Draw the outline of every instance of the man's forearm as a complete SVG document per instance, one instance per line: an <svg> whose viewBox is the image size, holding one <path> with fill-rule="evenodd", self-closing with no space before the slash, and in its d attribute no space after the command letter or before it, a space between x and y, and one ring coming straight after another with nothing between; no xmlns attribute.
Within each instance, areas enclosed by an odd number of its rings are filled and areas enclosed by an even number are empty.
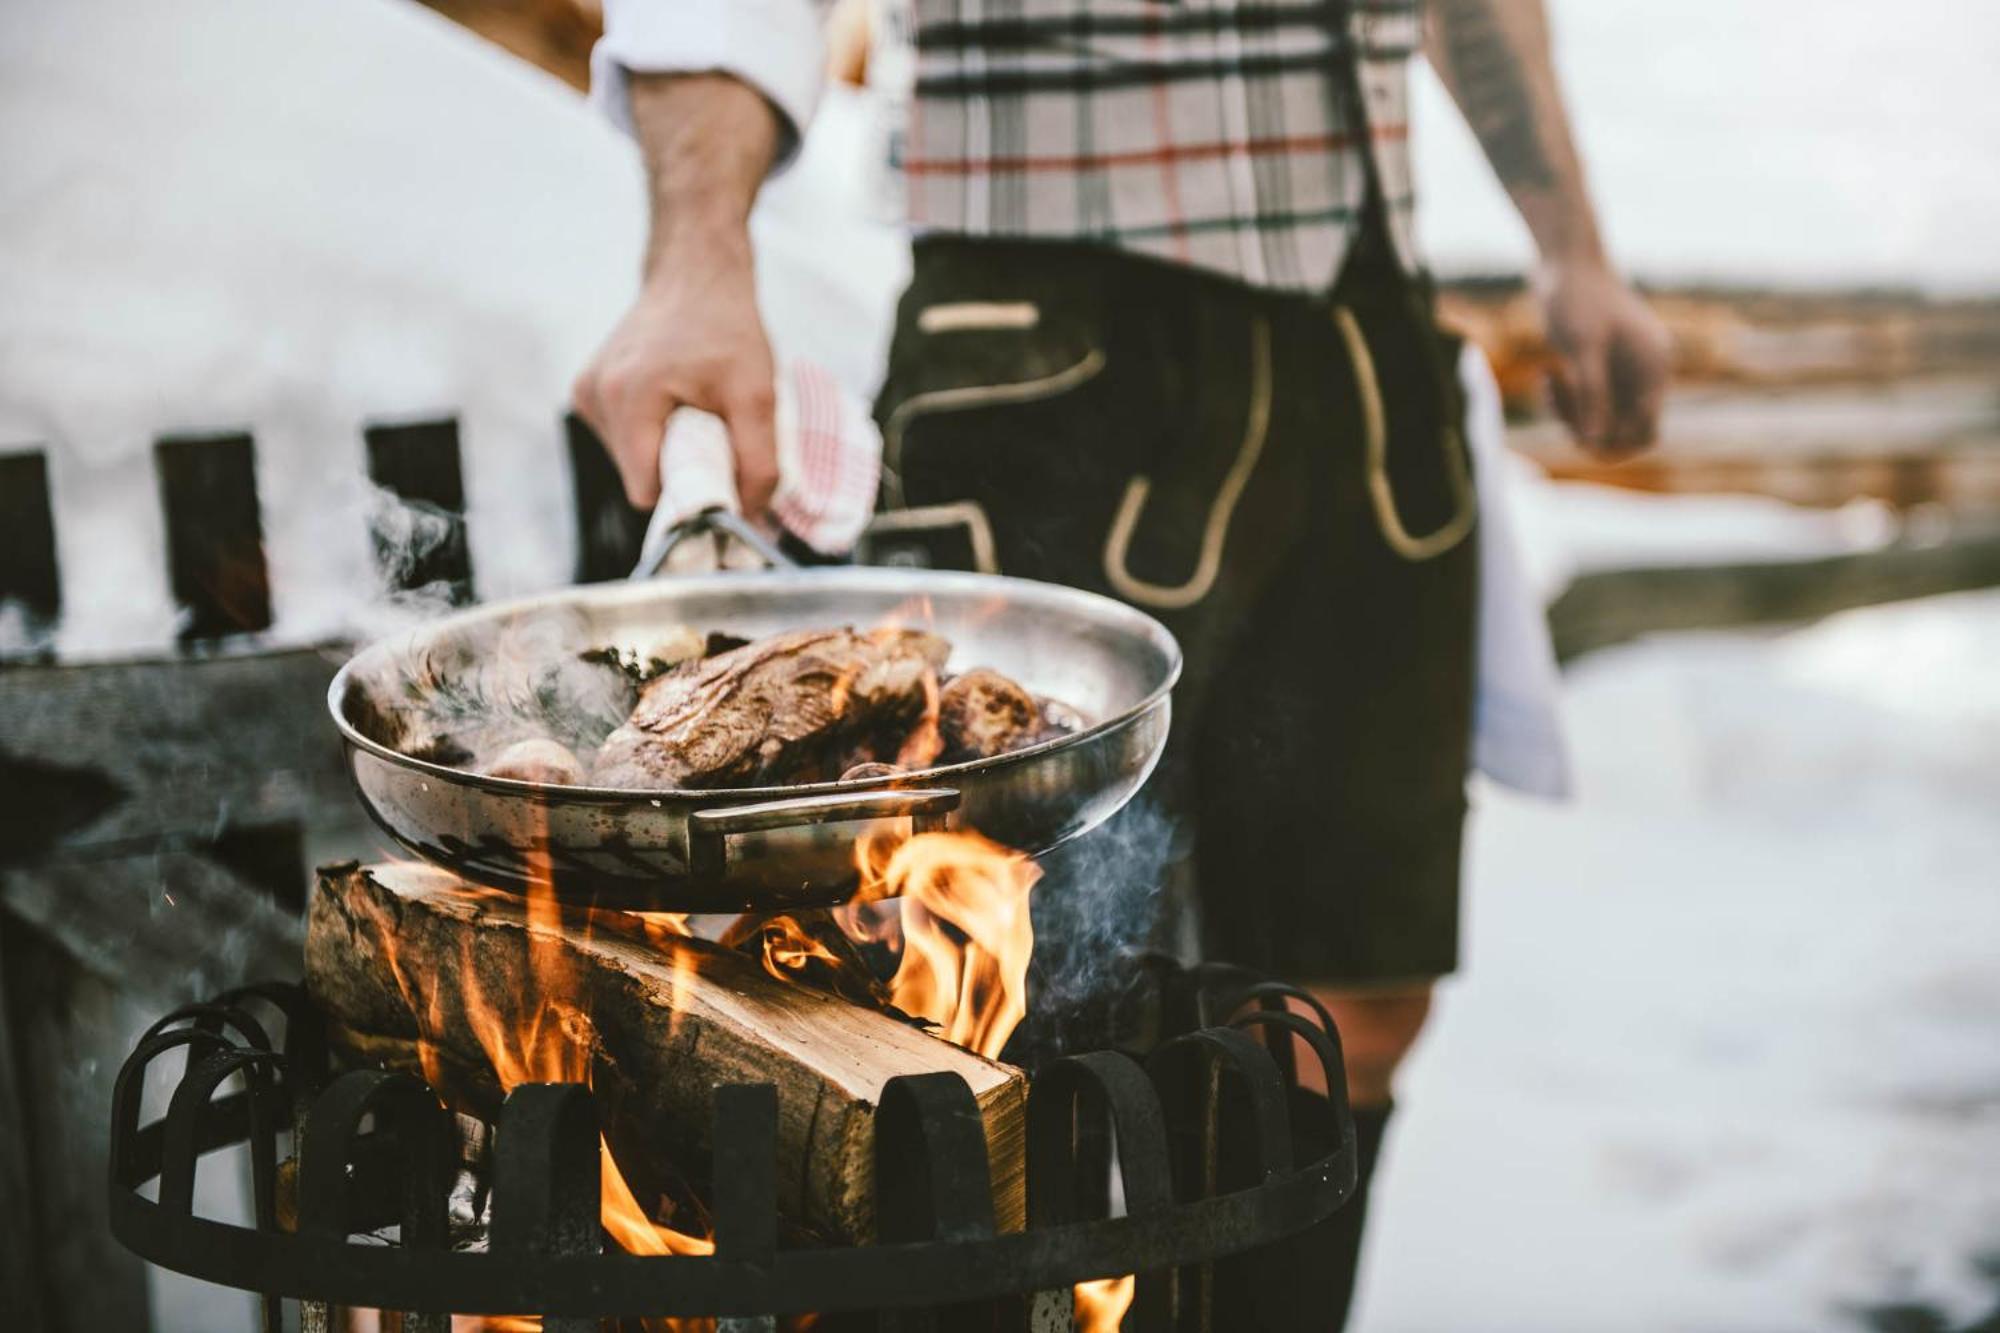
<svg viewBox="0 0 2000 1333"><path fill-rule="evenodd" d="M662 259L690 245L703 249L743 237L752 204L773 162L779 140L779 116L760 93L734 77L722 74L634 75L629 101L649 180L651 227L644 268L651 278Z"/></svg>
<svg viewBox="0 0 2000 1333"><path fill-rule="evenodd" d="M1554 71L1543 0L1431 0L1431 24L1427 42L1430 59L1480 142L1491 165L1512 198L1545 260L1603 260L1601 241Z"/></svg>
<svg viewBox="0 0 2000 1333"><path fill-rule="evenodd" d="M735 456L737 486L745 514L754 517L767 507L777 484L773 358L757 307L754 262L746 223L758 190L772 165L778 138L778 115L762 95L735 77L717 74L633 75L629 103L649 180L651 228L640 291L628 311L577 379L574 400L617 464L631 504L646 509L659 499L661 442L669 419L681 407L701 409L723 418Z"/></svg>

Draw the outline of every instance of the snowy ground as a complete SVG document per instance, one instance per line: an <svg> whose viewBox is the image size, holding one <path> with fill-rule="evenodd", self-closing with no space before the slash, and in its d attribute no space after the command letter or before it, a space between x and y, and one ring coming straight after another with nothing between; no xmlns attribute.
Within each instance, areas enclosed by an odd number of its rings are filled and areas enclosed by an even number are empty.
<svg viewBox="0 0 2000 1333"><path fill-rule="evenodd" d="M2000 932L2000 675L2000 592L1857 611L1794 633L1667 639L1600 654L1572 671L1570 691L1582 800L1567 809L1484 792L1472 842L1468 961L1410 1069L1383 1187L1358 1326L1364 1330L1792 1330L1865 1326L1864 1308L1929 1305L1942 1319L1894 1326L1959 1329L2000 1307Z"/></svg>

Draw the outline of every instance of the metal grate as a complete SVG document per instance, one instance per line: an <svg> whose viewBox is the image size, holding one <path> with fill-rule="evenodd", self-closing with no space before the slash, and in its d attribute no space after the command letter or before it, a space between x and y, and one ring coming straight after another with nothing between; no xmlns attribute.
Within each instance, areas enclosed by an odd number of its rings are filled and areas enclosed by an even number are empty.
<svg viewBox="0 0 2000 1333"><path fill-rule="evenodd" d="M1154 969L1150 1027L1186 1018L1205 1024L1137 1049L1064 1056L1037 1073L1029 1095L1026 1230L996 1233L984 1138L971 1089L951 1073L896 1078L886 1087L876 1118L877 1243L844 1248L793 1248L780 1243L773 1159L778 1094L768 1083L713 1089L712 1256L635 1257L608 1246L598 1226L597 1104L581 1085L517 1086L475 1151L430 1090L409 1074L332 1070L317 1015L296 986L251 987L172 1013L149 1029L121 1070L113 1098L111 1222L116 1237L155 1264L265 1296L266 1328L281 1327L283 1298L301 1299L314 1327L341 1305L411 1312L410 1329L444 1329L442 1313L544 1313L549 1330L597 1329L601 1318L640 1315L717 1316L734 1331L775 1328L777 1315L818 1310L849 1326L889 1329L1042 1328L1066 1318L1074 1282L1137 1273L1126 1330L1314 1329L1326 1304L1316 1246L1326 1222L1354 1189L1355 1149L1335 1028L1302 993L1224 969ZM254 1222L229 1224L193 1212L197 1161L229 1146L249 1154ZM485 1244L467 1249L447 1207L467 1157L485 1160L475 1213ZM170 1057L186 1062L163 1117L143 1124L141 1101L150 1066ZM1325 1068L1331 1099L1301 1088L1294 1063L1296 1040ZM283 1013L281 1044L260 1013Z"/></svg>

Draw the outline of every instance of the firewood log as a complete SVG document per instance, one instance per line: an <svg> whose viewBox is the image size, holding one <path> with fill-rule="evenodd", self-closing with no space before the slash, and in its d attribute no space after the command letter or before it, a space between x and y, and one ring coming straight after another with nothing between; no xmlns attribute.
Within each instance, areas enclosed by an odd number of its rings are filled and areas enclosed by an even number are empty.
<svg viewBox="0 0 2000 1333"><path fill-rule="evenodd" d="M780 1214L800 1232L846 1243L874 1236L873 1117L885 1082L897 1075L948 1069L966 1079L982 1111L995 1189L996 1219L1017 1228L1024 1213L1023 1154L1026 1078L1019 1070L972 1054L898 1018L769 975L758 962L697 938L649 939L635 919L608 913L529 913L524 900L468 885L431 866L400 863L323 870L309 911L305 979L338 1048L351 1060L426 1073L452 1109L491 1119L504 1093L469 1012L490 1006L509 1024L534 1016L550 995L563 999L562 1031L583 1049L614 1157L643 1200L676 1183L705 1180L713 1086L731 1082L773 1082L778 1095L777 1182Z"/></svg>

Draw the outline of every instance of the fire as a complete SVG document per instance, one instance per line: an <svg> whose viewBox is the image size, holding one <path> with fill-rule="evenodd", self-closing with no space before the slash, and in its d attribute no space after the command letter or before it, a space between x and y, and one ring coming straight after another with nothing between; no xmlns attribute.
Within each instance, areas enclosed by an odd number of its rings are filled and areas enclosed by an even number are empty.
<svg viewBox="0 0 2000 1333"><path fill-rule="evenodd" d="M940 689L937 673L927 668L922 679L924 702L922 715L899 749L894 763L905 770L921 770L935 763L945 747L939 727Z"/></svg>
<svg viewBox="0 0 2000 1333"><path fill-rule="evenodd" d="M773 976L784 979L803 970L814 961L837 967L840 961L825 944L811 937L790 917L780 917L771 922L764 939L763 954L767 968Z"/></svg>
<svg viewBox="0 0 2000 1333"><path fill-rule="evenodd" d="M524 995L489 998L476 986L477 971L469 957L460 972L465 982L461 999L465 1020L484 1051L504 1092L526 1082L591 1083L596 1033L588 1015L566 997L580 993L570 974L571 959L561 931L561 911L547 876L538 876L527 897L529 972L532 983ZM627 1252L644 1255L704 1255L714 1253L713 1241L653 1221L631 1190L601 1135L601 1221L606 1231ZM685 915L660 913L641 923L656 939L687 934Z"/></svg>
<svg viewBox="0 0 2000 1333"><path fill-rule="evenodd" d="M899 952L898 968L889 983L889 998L899 1009L937 1024L946 1040L995 1059L1026 1013L1026 974L1034 942L1028 897L1041 872L1027 856L970 832L927 832L906 836L866 836L856 845L861 884L852 902L835 915L851 938L887 942Z"/></svg>
<svg viewBox="0 0 2000 1333"><path fill-rule="evenodd" d="M435 1034L448 1022L459 1021L475 1036L503 1093L527 1082L591 1083L597 1036L589 1015L570 998L581 993L572 974L572 961L561 932L562 914L547 876L538 876L526 899L528 982L520 991L491 995L480 985L470 937L465 944L455 1013L434 976L412 977L396 958L394 924L382 921L377 935L412 1013L419 1018L418 1060L432 1086L445 1085ZM634 1194L600 1134L601 1222L606 1232L627 1252L643 1255L705 1255L714 1253L714 1241L655 1221ZM453 1321L455 1333L501 1333L540 1328L540 1321L526 1316ZM684 914L653 913L637 923L654 943L689 934ZM713 1320L647 1321L646 1328L692 1333L713 1328ZM492 892L474 887L471 894Z"/></svg>
<svg viewBox="0 0 2000 1333"><path fill-rule="evenodd" d="M1121 1277L1093 1280L1076 1284L1074 1291L1074 1314L1077 1333L1116 1333L1134 1298L1136 1281L1134 1275L1129 1274Z"/></svg>
<svg viewBox="0 0 2000 1333"><path fill-rule="evenodd" d="M853 899L824 918L773 916L740 923L760 935L764 965L772 974L803 984L828 985L855 1000L849 981L936 1025L943 1038L995 1059L1026 1014L1027 972L1034 941L1029 906L1040 872L1029 857L969 831L863 837L855 853L861 881ZM591 1083L598 1037L563 929L579 922L640 933L662 950L693 933L684 914L638 913L615 925L596 912L564 912L544 876L526 896L527 983L517 988L483 985L468 935L456 993L445 995L436 975L396 963L394 922L381 922L378 936L420 1029L419 1054L425 1075L435 1087L449 1085L436 1037L454 1023L474 1036L503 1092L528 1082ZM621 1248L638 1255L704 1255L714 1253L713 1240L657 1222L635 1195L601 1137L602 1226ZM1079 1284L1076 1299L1081 1327L1113 1331L1131 1297L1131 1280ZM852 949L852 941L888 943L898 959L885 989ZM537 1320L496 1319L454 1323L455 1333L494 1333L539 1327ZM691 1332L713 1321L686 1320L647 1325ZM464 885L461 891L481 895L498 892Z"/></svg>
<svg viewBox="0 0 2000 1333"><path fill-rule="evenodd" d="M1029 896L1041 872L1029 857L969 831L864 837L856 847L861 884L852 902L834 915L852 939L886 941L899 950L898 969L889 983L890 999L898 1008L937 1023L946 1039L995 1059L1026 1014L1026 976L1034 942ZM1073 1306L1078 1333L1116 1333L1135 1296L1135 1277L1127 1276L1082 1282L1074 1287Z"/></svg>

